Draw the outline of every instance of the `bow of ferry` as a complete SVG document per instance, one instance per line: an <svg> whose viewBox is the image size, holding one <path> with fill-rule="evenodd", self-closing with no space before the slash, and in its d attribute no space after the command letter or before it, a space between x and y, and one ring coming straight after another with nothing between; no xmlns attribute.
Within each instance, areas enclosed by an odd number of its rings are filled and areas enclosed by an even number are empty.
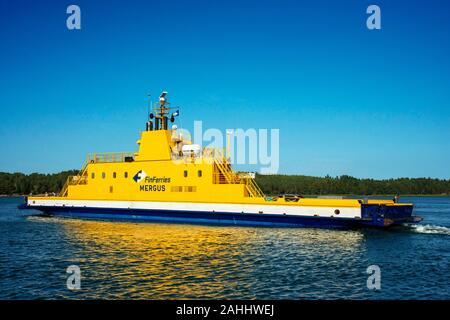
<svg viewBox="0 0 450 320"><path fill-rule="evenodd" d="M223 151L209 148L203 148L188 141L177 129L174 124L169 130L169 122L174 122L180 111L172 112L164 91L156 108L150 115L145 128L137 142L139 147L137 152L91 154L77 175L69 177L58 196L39 197L35 196L27 197L23 208L39 210L47 214L69 217L190 223L272 226L354 227L361 226L385 227L406 222L418 222L422 218L413 216L413 205L389 200L338 199L266 197L256 183L252 174L233 172L229 159Z"/></svg>

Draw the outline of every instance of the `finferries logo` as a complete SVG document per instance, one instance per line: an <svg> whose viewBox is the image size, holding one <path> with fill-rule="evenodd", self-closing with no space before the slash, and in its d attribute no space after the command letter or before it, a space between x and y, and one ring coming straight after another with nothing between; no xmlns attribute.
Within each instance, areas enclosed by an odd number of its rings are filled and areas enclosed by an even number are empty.
<svg viewBox="0 0 450 320"><path fill-rule="evenodd" d="M139 183L148 176L147 175L145 172L146 171L141 170L136 173L136 174L133 178L133 180L137 183Z"/></svg>

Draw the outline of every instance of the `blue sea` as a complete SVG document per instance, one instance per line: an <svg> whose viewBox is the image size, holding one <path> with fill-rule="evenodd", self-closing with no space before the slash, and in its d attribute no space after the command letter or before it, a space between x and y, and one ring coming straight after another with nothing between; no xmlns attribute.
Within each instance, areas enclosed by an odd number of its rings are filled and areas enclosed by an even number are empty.
<svg viewBox="0 0 450 320"><path fill-rule="evenodd" d="M332 230L309 228L267 228L183 225L156 223L131 223L57 218L40 216L37 211L21 211L16 208L22 198L0 198L0 299L450 299L450 197L403 197L401 201L415 203L415 214L423 217L424 221L418 226L405 225L386 230L371 229L343 230ZM66 283L70 274L66 272L71 264L79 267L81 275L80 290L69 290ZM372 265L380 267L380 289L369 289L367 268Z"/></svg>

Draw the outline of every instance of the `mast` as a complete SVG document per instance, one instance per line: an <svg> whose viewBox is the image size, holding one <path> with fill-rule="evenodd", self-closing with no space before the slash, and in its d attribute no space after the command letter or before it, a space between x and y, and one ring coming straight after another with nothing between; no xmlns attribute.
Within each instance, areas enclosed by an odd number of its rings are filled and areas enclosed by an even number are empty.
<svg viewBox="0 0 450 320"><path fill-rule="evenodd" d="M150 121L151 125L147 125L147 131L156 130L168 130L169 110L173 109L175 108L170 107L170 103L166 100L167 91L163 91L159 96L159 100L153 110L155 112L149 114ZM173 122L175 121L175 117L179 115L179 110L178 110L170 115L170 121ZM154 127L151 121L152 119L154 119Z"/></svg>
<svg viewBox="0 0 450 320"><path fill-rule="evenodd" d="M168 107L169 103L166 100L167 91L163 91L160 96L158 104L159 106L155 108L155 112L157 113L156 120L158 123L157 127L162 130L167 130L167 117L166 115L171 108Z"/></svg>

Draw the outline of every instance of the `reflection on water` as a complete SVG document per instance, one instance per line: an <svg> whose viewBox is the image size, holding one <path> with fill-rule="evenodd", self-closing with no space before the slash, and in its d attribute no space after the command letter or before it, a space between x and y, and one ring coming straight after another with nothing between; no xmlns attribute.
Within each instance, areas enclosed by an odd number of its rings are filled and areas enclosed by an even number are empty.
<svg viewBox="0 0 450 320"><path fill-rule="evenodd" d="M66 240L77 246L78 261L84 276L83 285L97 287L108 297L165 298L267 298L276 295L280 297L296 295L302 297L302 278L309 278L318 270L317 278L342 267L343 262L354 264L358 258L363 234L357 231L338 231L314 229L293 229L220 227L162 224L108 222L35 217L32 219L44 219L62 224L65 234Z"/></svg>

